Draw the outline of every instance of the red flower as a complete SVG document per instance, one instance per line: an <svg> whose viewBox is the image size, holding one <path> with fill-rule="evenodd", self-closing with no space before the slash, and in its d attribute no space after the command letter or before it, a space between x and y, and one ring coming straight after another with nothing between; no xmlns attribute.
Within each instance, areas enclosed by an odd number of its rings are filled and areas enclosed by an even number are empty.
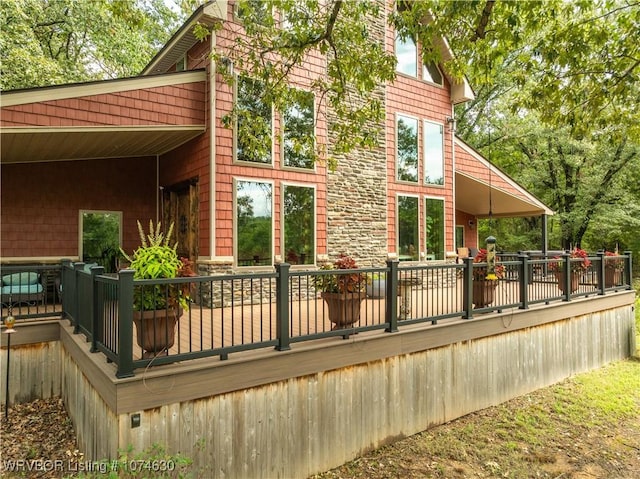
<svg viewBox="0 0 640 479"><path fill-rule="evenodd" d="M576 248L569 253L570 263L570 270L573 272L586 272L591 265L591 262L588 257L588 253L586 251L579 248ZM549 271L555 272L557 271L561 271L562 269L560 262L555 262L555 261L548 264ZM560 256L556 256L552 259L560 259ZM572 259L580 259L580 261L572 261Z"/></svg>

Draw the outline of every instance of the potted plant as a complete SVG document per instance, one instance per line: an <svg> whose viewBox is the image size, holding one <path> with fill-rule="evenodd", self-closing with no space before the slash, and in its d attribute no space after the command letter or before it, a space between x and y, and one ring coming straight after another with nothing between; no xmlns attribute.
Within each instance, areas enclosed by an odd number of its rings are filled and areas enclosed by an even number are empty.
<svg viewBox="0 0 640 479"><path fill-rule="evenodd" d="M620 257L618 252L604 251L605 259L604 257L605 267L605 287L608 288L618 285L622 283L622 273L624 266L623 259Z"/></svg>
<svg viewBox="0 0 640 479"><path fill-rule="evenodd" d="M150 358L166 354L174 344L176 325L184 310L188 310L190 299L190 283L179 284L157 284L136 286L134 290L134 310L133 317L136 327L138 343L144 351L143 358ZM137 221L141 244L130 257L121 249L123 255L130 264L130 268L135 270L134 279L164 279L195 276L192 267L192 262L186 258L179 258L177 252L177 243L170 247L169 243L173 232L173 223L166 234L162 233L160 222L154 228L152 220L149 224L149 234L145 233L141 223Z"/></svg>
<svg viewBox="0 0 640 479"><path fill-rule="evenodd" d="M473 264L481 264L481 266L474 266L472 270L473 284L473 302L476 308L480 308L488 306L494 301L495 295L495 290L498 284L498 281L504 277L505 271L504 265L499 264L496 260L494 265L494 269L493 273L488 272L487 257L487 249L480 249L473 260Z"/></svg>
<svg viewBox="0 0 640 479"><path fill-rule="evenodd" d="M365 296L364 290L367 283L365 274L360 273L343 273L339 274L322 274L314 276L313 281L314 287L321 292L321 296L325 301L328 308L329 320L335 325L333 329L345 328L360 320L360 305ZM358 269L354 259L341 253L335 263L322 266L321 270L347 270Z"/></svg>
<svg viewBox="0 0 640 479"><path fill-rule="evenodd" d="M591 265L591 262L586 251L576 247L569 253L570 285L570 293L575 292L578 288L581 275L587 271ZM563 294L565 291L565 280L564 267L560 261L551 261L548 266L549 271L554 273L560 290ZM557 256L552 259L561 259Z"/></svg>

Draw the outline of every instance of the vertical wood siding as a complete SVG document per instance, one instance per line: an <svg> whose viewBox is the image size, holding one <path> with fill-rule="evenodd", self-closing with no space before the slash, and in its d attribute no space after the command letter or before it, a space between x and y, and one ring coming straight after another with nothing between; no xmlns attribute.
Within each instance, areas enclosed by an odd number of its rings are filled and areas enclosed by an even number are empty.
<svg viewBox="0 0 640 479"><path fill-rule="evenodd" d="M129 429L129 414L119 416L120 447L130 444L141 450L156 442L164 442L169 449L188 455L207 477L262 477L277 478L302 477L337 466L367 451L398 438L410 435L469 413L555 383L567 377L628 356L633 328L633 315L629 308L621 308L482 339L457 343L444 347L320 373L208 398L168 405L141 412L143 427Z"/></svg>
<svg viewBox="0 0 640 479"><path fill-rule="evenodd" d="M156 443L163 445L171 453L179 453L194 460L194 477L229 478L279 478L304 477L339 465L383 444L552 384L571 376L629 356L635 349L634 313L629 304L508 332L311 374L193 400L183 400L141 411L116 414L118 395L106 402L76 362L77 358L57 341L12 346L10 366L11 402L31 400L36 397L62 396L74 424L80 448L87 460L115 458L118 450L133 446L138 452ZM144 394L173 398L177 381L169 374L164 382L144 382ZM141 427L131 428L132 413L141 413ZM4 385L7 349L1 349L2 379ZM517 317L505 315L500 317L506 330Z"/></svg>
<svg viewBox="0 0 640 479"><path fill-rule="evenodd" d="M91 459L116 458L118 450L118 417L107 405L96 390L78 367L73 358L67 353L65 349L61 347L61 354L57 363L61 364L62 374L62 389L61 394L75 430L80 451L84 453L85 457Z"/></svg>
<svg viewBox="0 0 640 479"><path fill-rule="evenodd" d="M9 361L9 404L27 402L37 399L47 399L61 394L61 388L60 345L59 341L49 341L35 344L12 346ZM6 391L7 357L8 351L5 346L0 352L0 363L1 403L6 405Z"/></svg>

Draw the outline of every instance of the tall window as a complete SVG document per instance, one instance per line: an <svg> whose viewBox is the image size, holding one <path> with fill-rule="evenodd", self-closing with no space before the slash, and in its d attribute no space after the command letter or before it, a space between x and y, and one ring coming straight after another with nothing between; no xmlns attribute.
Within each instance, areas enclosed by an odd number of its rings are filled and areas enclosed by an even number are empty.
<svg viewBox="0 0 640 479"><path fill-rule="evenodd" d="M442 75L437 65L432 62L423 65L423 80L431 82L439 85L443 85L443 80Z"/></svg>
<svg viewBox="0 0 640 479"><path fill-rule="evenodd" d="M397 148L397 178L401 181L418 182L418 120L413 118L405 117L398 114L397 121L397 132L396 136Z"/></svg>
<svg viewBox="0 0 640 479"><path fill-rule="evenodd" d="M265 164L270 164L272 160L272 107L263 101L262 96L264 89L261 82L239 75L237 82L237 110L236 133L236 160Z"/></svg>
<svg viewBox="0 0 640 479"><path fill-rule="evenodd" d="M313 264L315 260L315 188L301 186L285 185L283 193L284 201L284 260L291 264Z"/></svg>
<svg viewBox="0 0 640 479"><path fill-rule="evenodd" d="M121 243L121 234L122 212L95 211L80 211L80 229L82 236L80 256L85 263L95 263L105 268L105 272L117 272L117 260Z"/></svg>
<svg viewBox="0 0 640 479"><path fill-rule="evenodd" d="M418 197L406 196L398 196L398 208L397 212L398 224L398 252L400 260L419 260L419 224L418 207L419 201Z"/></svg>
<svg viewBox="0 0 640 479"><path fill-rule="evenodd" d="M272 206L273 198L273 187L272 183L244 180L236 180L235 185L236 219L236 242L237 262L238 266L259 266L272 264L273 244L273 210Z"/></svg>
<svg viewBox="0 0 640 479"><path fill-rule="evenodd" d="M425 198L425 221L426 251L427 257L438 260L443 260L445 257L445 245L444 212L444 203L443 199Z"/></svg>
<svg viewBox="0 0 640 479"><path fill-rule="evenodd" d="M289 167L306 168L313 168L314 160L315 135L314 134L314 95L310 92L298 90L292 90L292 104L287 108L283 114L284 125L283 140L284 165Z"/></svg>
<svg viewBox="0 0 640 479"><path fill-rule="evenodd" d="M411 38L402 39L400 36L397 36L395 42L395 50L397 62L396 69L397 72L409 75L417 78L417 49L415 41Z"/></svg>
<svg viewBox="0 0 640 479"><path fill-rule="evenodd" d="M456 248L464 247L465 243L464 236L464 227L460 225L456 225L455 230L455 244Z"/></svg>
<svg viewBox="0 0 640 479"><path fill-rule="evenodd" d="M444 185L444 165L443 142L443 126L439 124L424 121L424 154L425 184Z"/></svg>

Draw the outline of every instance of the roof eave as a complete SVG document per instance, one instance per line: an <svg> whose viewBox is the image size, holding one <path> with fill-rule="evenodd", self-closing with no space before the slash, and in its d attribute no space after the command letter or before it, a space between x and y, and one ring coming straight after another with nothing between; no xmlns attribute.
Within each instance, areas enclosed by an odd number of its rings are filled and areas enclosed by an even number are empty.
<svg viewBox="0 0 640 479"><path fill-rule="evenodd" d="M451 86L451 99L452 103L457 104L475 100L475 94L465 75L460 79L455 78L443 68L443 71ZM440 51L442 62L450 61L454 58L454 54L445 37L440 37L435 42Z"/></svg>
<svg viewBox="0 0 640 479"><path fill-rule="evenodd" d="M199 41L193 34L193 27L198 23L211 26L218 22L226 20L227 12L228 0L211 0L198 8L191 16L176 32L171 38L146 66L142 71L140 75L150 75L164 73L181 57L192 47Z"/></svg>

